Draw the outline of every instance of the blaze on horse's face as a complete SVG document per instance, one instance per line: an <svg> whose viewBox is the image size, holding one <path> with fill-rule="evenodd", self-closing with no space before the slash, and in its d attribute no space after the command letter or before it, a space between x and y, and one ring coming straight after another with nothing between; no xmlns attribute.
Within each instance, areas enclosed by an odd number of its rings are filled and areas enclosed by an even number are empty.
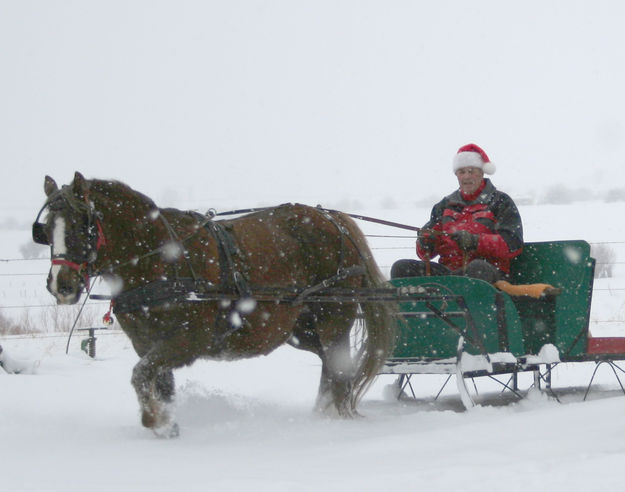
<svg viewBox="0 0 625 492"><path fill-rule="evenodd" d="M45 223L39 237L34 239L39 242L47 241L51 248L51 255L52 263L47 281L47 289L56 299L58 304L74 304L78 302L88 281L87 270L88 264L95 260L95 249L92 245L93 226L90 222L86 202L82 201L83 206L75 206L81 204L79 196L75 196L75 189L67 189L59 190L54 180L46 176L44 188L48 198L47 206L48 212ZM75 179L72 188L78 186ZM71 202L76 199L75 205Z"/></svg>

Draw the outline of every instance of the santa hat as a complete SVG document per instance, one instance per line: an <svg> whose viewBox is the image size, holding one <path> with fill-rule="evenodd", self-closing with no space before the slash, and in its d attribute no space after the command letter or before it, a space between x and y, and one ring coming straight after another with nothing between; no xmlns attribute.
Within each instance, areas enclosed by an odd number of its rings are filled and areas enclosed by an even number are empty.
<svg viewBox="0 0 625 492"><path fill-rule="evenodd" d="M453 159L453 171L455 172L459 169L466 167L474 167L482 169L485 174L494 174L496 169L495 165L490 160L484 150L475 144L468 144L461 147Z"/></svg>

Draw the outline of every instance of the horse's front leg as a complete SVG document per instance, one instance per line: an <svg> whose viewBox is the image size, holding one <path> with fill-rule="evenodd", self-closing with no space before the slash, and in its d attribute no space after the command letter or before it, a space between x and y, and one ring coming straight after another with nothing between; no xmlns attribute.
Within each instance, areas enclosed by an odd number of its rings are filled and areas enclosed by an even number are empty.
<svg viewBox="0 0 625 492"><path fill-rule="evenodd" d="M131 382L137 394L142 414L142 425L154 431L159 437L176 437L180 432L173 416L173 401L175 390L175 384L172 369L161 360L161 354L157 347L146 354L134 367Z"/></svg>

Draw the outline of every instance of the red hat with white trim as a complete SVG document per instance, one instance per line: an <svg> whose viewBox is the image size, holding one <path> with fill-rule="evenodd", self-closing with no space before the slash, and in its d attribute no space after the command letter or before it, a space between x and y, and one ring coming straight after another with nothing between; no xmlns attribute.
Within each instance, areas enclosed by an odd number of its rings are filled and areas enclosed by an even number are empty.
<svg viewBox="0 0 625 492"><path fill-rule="evenodd" d="M474 167L482 169L485 174L494 174L496 170L495 165L490 160L484 150L477 145L471 143L461 147L453 159L453 171L455 172L459 169L466 167Z"/></svg>

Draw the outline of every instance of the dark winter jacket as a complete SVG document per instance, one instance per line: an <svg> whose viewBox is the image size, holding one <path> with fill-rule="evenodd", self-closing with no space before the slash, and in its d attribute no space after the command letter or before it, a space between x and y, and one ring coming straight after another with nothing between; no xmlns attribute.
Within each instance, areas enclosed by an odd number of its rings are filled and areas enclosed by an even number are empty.
<svg viewBox="0 0 625 492"><path fill-rule="evenodd" d="M464 262L479 258L484 259L496 266L501 272L510 273L510 260L521 253L523 244L523 234L521 218L514 202L508 195L497 190L489 180L485 178L482 190L474 200L467 200L458 190L443 199L433 207L430 220L423 228L448 233L464 230L479 236L477 250L469 253L467 259L449 234L435 235L435 248L433 256L440 255L440 263L453 270L461 269ZM417 244L417 253L422 259L426 259L426 252Z"/></svg>

